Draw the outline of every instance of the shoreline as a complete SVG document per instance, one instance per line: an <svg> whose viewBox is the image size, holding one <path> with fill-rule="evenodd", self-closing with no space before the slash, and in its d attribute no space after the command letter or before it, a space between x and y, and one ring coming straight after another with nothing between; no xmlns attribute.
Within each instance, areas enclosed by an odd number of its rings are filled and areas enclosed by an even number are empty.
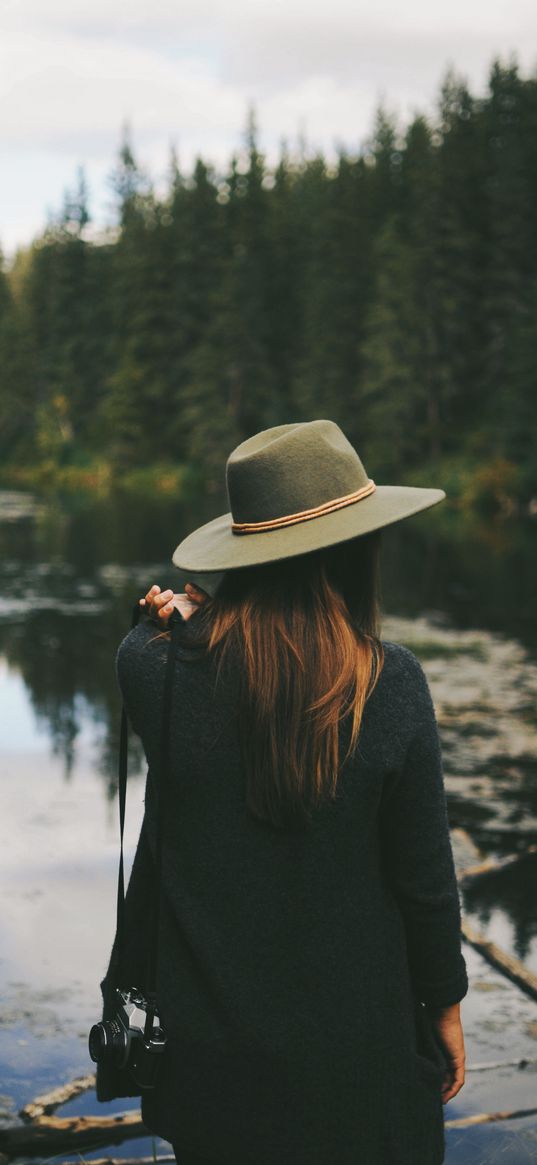
<svg viewBox="0 0 537 1165"><path fill-rule="evenodd" d="M200 496L220 492L208 486L202 465L165 461L120 468L112 461L81 452L72 461L61 464L50 457L32 465L5 465L0 468L0 491L19 491L33 492L44 498L60 493L81 494L101 498L120 493L167 498L188 502ZM434 466L425 466L418 474L415 470L399 476L401 485L426 487L434 480L446 490L445 506L439 507L445 515L442 521L484 521L501 524L512 520L524 522L537 520L537 499L509 474L496 472L496 463L470 463L464 459L457 461L447 459ZM224 493L224 475L222 471L222 497Z"/></svg>
<svg viewBox="0 0 537 1165"><path fill-rule="evenodd" d="M190 466L159 463L149 466L119 470L109 462L103 460L81 465L58 465L52 462L44 462L31 466L8 466L0 469L0 491L16 491L33 492L44 498L59 492L87 494L96 497L106 497L118 492L137 494L142 493L175 498L182 501L188 500L195 488L195 472Z"/></svg>

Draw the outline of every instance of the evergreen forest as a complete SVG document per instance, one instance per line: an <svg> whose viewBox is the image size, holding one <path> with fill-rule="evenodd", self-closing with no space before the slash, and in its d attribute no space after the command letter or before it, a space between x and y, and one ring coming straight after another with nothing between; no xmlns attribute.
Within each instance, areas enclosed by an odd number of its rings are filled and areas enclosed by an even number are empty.
<svg viewBox="0 0 537 1165"><path fill-rule="evenodd" d="M451 69L442 81L434 117L416 114L405 128L381 106L368 139L355 154L340 146L334 161L282 142L277 162L269 167L259 146L254 114L250 113L243 141L222 174L200 157L186 175L172 149L164 194L138 164L126 127L109 178L116 211L116 223L99 232L93 229L84 170L40 235L0 268L0 470L2 483L111 483L146 473L157 488L221 490L225 457L237 443L259 429L290 421L328 417L341 424L375 481L438 484L472 504L514 509L537 505L537 76L523 79L515 62L492 62L485 95L477 98Z"/></svg>

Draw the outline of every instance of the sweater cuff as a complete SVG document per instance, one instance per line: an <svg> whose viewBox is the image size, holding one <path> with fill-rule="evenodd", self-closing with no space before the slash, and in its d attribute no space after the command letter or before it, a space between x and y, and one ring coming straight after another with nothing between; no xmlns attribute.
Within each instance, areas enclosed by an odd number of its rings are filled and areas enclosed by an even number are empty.
<svg viewBox="0 0 537 1165"><path fill-rule="evenodd" d="M469 985L466 968L464 964L457 975L435 982L420 981L413 986L417 999L432 1010L445 1008L460 1002L467 994Z"/></svg>

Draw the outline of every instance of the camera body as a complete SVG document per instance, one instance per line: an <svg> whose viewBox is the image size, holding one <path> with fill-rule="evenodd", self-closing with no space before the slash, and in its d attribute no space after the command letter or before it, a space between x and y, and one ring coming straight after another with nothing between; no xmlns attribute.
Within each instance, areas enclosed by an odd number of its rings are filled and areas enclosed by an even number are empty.
<svg viewBox="0 0 537 1165"><path fill-rule="evenodd" d="M95 1063L117 1069L126 1069L138 1087L143 1090L154 1088L158 1071L166 1045L166 1037L157 1014L153 1012L153 1020L148 1032L146 1030L150 1005L143 992L136 988L124 989L115 987L111 1002L112 1017L92 1026L88 1039L90 1057Z"/></svg>

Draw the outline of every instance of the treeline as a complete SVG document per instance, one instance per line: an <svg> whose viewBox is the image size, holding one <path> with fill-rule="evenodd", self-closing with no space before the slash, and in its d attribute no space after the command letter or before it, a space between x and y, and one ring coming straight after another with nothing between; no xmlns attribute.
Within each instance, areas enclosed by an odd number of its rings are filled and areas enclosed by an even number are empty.
<svg viewBox="0 0 537 1165"><path fill-rule="evenodd" d="M277 165L269 169L259 149L252 115L244 144L221 175L200 158L187 177L172 152L166 192L157 196L151 180L138 166L126 133L111 178L117 206L117 225L98 240L92 237L84 174L41 236L0 274L0 450L4 477L11 467L85 465L104 459L116 473L153 464L190 467L195 477L216 489L228 450L253 431L278 423L327 416L341 423L376 479L416 481L442 466L443 480L463 475L476 488L529 500L537 490L537 78L522 79L515 63L492 63L486 96L477 99L453 73L444 79L435 117L416 116L402 132L393 117L379 109L371 137L356 157L341 149L336 164L282 147Z"/></svg>

